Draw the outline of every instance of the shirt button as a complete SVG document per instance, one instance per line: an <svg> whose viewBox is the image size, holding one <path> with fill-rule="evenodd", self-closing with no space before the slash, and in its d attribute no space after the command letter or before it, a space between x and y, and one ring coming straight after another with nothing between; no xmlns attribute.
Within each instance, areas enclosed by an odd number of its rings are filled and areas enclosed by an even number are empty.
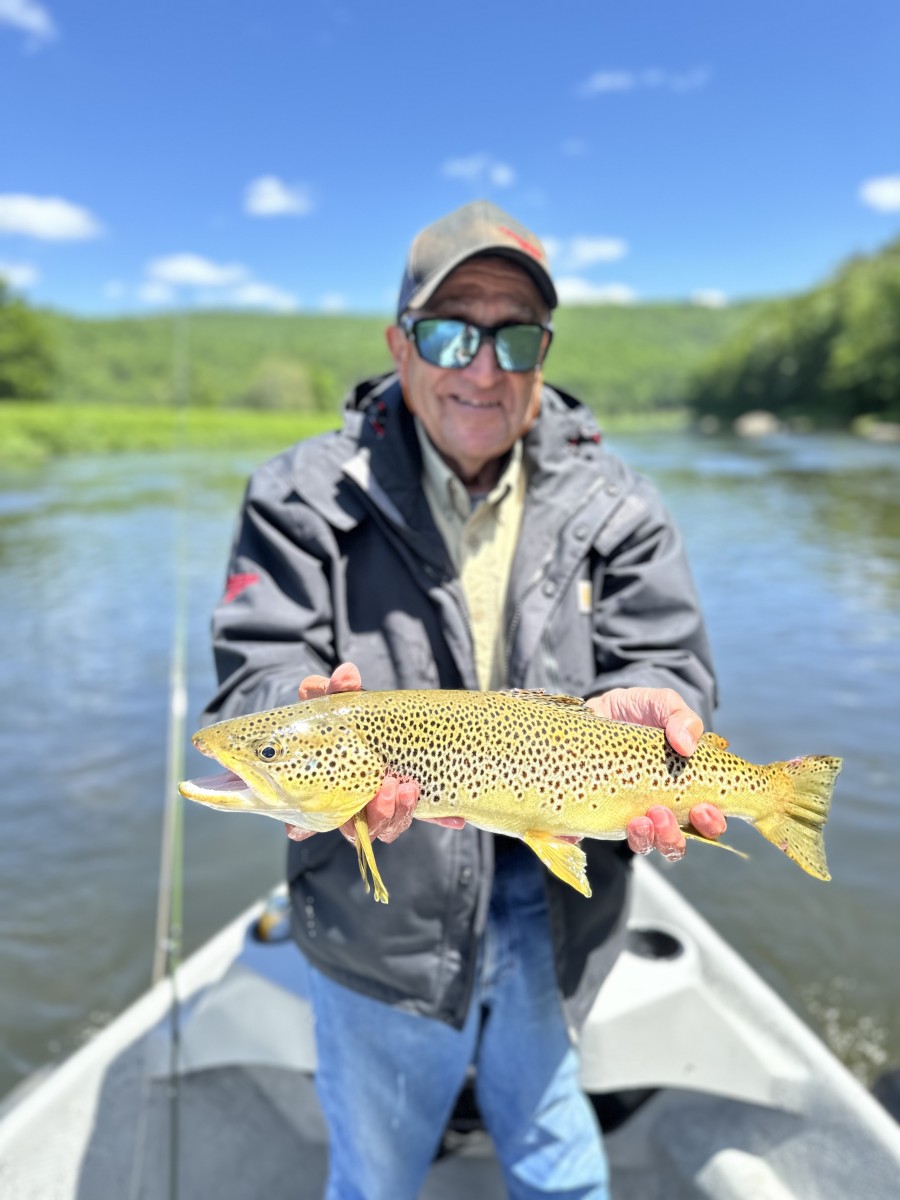
<svg viewBox="0 0 900 1200"><path fill-rule="evenodd" d="M555 582L551 580L547 580L544 584L542 589L545 596L550 597L554 596L557 591L557 586Z"/></svg>
<svg viewBox="0 0 900 1200"><path fill-rule="evenodd" d="M583 524L579 524L574 531L574 535L577 540L582 541L586 539L589 531L587 525Z"/></svg>
<svg viewBox="0 0 900 1200"><path fill-rule="evenodd" d="M609 484L606 489L607 493L612 496L618 495L621 489L615 484Z"/></svg>
<svg viewBox="0 0 900 1200"><path fill-rule="evenodd" d="M461 887L467 886L471 880L472 876L472 868L468 866L464 866L459 873L459 883Z"/></svg>

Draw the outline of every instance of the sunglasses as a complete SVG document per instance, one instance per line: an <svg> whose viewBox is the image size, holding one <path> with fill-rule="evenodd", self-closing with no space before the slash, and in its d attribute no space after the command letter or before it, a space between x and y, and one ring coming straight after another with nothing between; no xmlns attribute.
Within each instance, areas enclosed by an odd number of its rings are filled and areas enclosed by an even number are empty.
<svg viewBox="0 0 900 1200"><path fill-rule="evenodd" d="M407 312L398 321L408 338L414 341L419 354L427 362L440 368L461 369L470 366L484 340L492 341L498 366L505 372L524 372L532 370L541 363L552 341L553 331L549 324L531 323L512 323L489 327L452 318L414 318Z"/></svg>

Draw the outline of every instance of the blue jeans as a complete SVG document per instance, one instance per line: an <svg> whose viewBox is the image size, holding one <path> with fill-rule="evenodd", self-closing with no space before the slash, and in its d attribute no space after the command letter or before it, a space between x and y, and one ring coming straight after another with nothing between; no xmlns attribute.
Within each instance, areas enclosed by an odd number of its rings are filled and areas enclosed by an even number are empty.
<svg viewBox="0 0 900 1200"><path fill-rule="evenodd" d="M329 1130L330 1160L326 1200L414 1200L424 1180L470 1065L476 1065L476 1098L501 1164L510 1200L564 1195L568 1200L608 1200L608 1171L594 1111L579 1087L577 1057L567 1035L557 992L541 866L525 846L499 856L475 989L465 1026L459 1031L439 1021L409 1014L345 988L310 968L310 994L315 1013L318 1062L316 1088Z"/></svg>

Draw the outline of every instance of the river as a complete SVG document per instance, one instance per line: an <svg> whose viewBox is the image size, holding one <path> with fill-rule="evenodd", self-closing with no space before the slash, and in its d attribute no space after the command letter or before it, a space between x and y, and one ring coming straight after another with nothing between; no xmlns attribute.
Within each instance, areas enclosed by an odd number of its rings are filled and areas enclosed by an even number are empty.
<svg viewBox="0 0 900 1200"><path fill-rule="evenodd" d="M233 518L252 460L241 454L191 456L139 455L58 460L38 469L0 472L0 682L2 686L0 822L0 1096L33 1071L73 1051L150 983L164 791L168 680L178 571L186 582L190 729L213 686L207 617L222 585ZM721 699L715 725L742 757L762 762L808 753L838 754L846 759L826 836L833 881L825 885L806 876L745 826L731 829L728 839L751 855L751 861L692 845L685 861L662 869L866 1083L900 1058L900 808L896 783L900 712L900 448L836 436L777 437L756 442L648 435L613 439L610 446L659 484L684 533L707 618L720 678ZM222 816L189 804L185 813L185 950L198 945L280 876L285 846L276 822ZM206 773L209 764L188 747L186 773ZM178 496L185 497L189 520L178 520Z"/></svg>

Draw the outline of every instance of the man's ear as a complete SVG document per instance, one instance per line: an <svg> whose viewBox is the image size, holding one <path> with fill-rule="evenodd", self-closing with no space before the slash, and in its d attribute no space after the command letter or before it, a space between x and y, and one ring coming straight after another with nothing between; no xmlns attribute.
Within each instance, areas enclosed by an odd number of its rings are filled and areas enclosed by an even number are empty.
<svg viewBox="0 0 900 1200"><path fill-rule="evenodd" d="M540 414L541 406L541 398L543 383L543 378L542 367L536 368L532 393L526 415L523 431L525 434L530 430Z"/></svg>
<svg viewBox="0 0 900 1200"><path fill-rule="evenodd" d="M404 331L397 325L391 325L385 331L385 336L390 353L399 371L408 353L409 341Z"/></svg>

